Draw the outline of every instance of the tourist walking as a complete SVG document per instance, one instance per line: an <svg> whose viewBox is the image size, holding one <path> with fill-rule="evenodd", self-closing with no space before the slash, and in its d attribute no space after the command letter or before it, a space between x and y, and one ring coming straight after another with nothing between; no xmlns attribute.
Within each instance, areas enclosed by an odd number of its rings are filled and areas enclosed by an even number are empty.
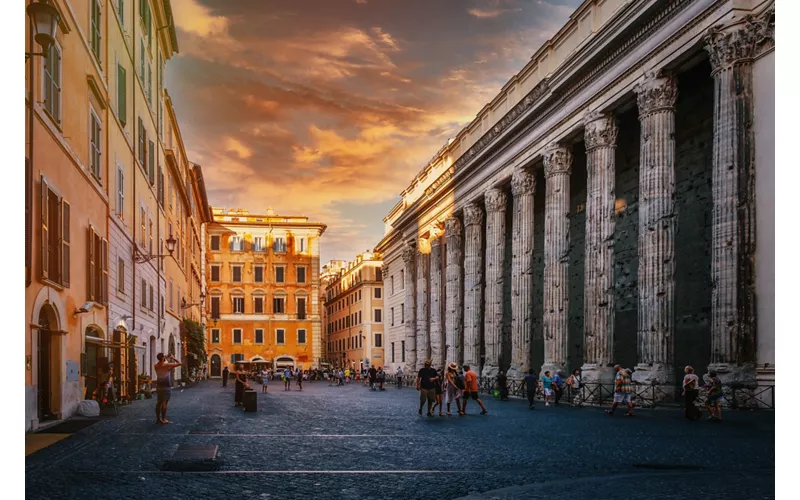
<svg viewBox="0 0 800 500"><path fill-rule="evenodd" d="M396 373L396 384L398 388L401 388L403 384L403 372L402 367L398 366Z"/></svg>
<svg viewBox="0 0 800 500"><path fill-rule="evenodd" d="M608 415L612 415L619 403L626 403L628 407L628 412L624 415L629 416L634 416L633 405L631 399L632 394L631 373L628 369L624 369L619 365L615 365L614 369L616 373L615 380L615 389L613 398L614 398L611 409L604 412Z"/></svg>
<svg viewBox="0 0 800 500"><path fill-rule="evenodd" d="M523 388L525 388L527 397L529 404L529 409L534 409L534 404L536 392L539 384L538 381L538 377L535 373L532 367L525 376L522 383Z"/></svg>
<svg viewBox="0 0 800 500"><path fill-rule="evenodd" d="M385 391L384 385L385 381L385 373L382 367L379 367L377 374L377 379L379 386L379 390L381 391Z"/></svg>
<svg viewBox="0 0 800 500"><path fill-rule="evenodd" d="M158 362L154 366L157 378L157 390L156 417L156 423L165 424L172 423L166 419L167 408L171 393L172 381L171 374L174 369L181 366L181 363L176 360L171 354L166 358L163 353L158 353L157 358ZM170 362L165 362L167 358Z"/></svg>
<svg viewBox="0 0 800 500"><path fill-rule="evenodd" d="M291 378L292 372L290 368L286 367L283 372L284 388L285 391L290 391L291 389Z"/></svg>
<svg viewBox="0 0 800 500"><path fill-rule="evenodd" d="M552 397L553 393L553 380L550 375L550 371L545 371L541 381L542 388L545 396L545 406L550 406L550 401Z"/></svg>
<svg viewBox="0 0 800 500"><path fill-rule="evenodd" d="M463 395L464 383L458 376L456 363L452 362L448 366L445 375L445 387L446 413L449 417L451 414L451 403L455 400L458 414L462 416L461 397Z"/></svg>
<svg viewBox="0 0 800 500"><path fill-rule="evenodd" d="M299 390L300 391L302 391L302 386L304 375L303 371L299 369L297 369L295 373L296 381L297 386L298 384Z"/></svg>
<svg viewBox="0 0 800 500"><path fill-rule="evenodd" d="M470 398L476 401L482 409L481 414L483 415L489 413L478 396L478 383L477 374L471 370L469 365L463 365L464 373L465 390L462 401L462 415L466 415L466 411L467 403Z"/></svg>
<svg viewBox="0 0 800 500"><path fill-rule="evenodd" d="M501 370L497 377L497 383L500 394L500 401L508 401L508 392L507 377L504 371Z"/></svg>
<svg viewBox="0 0 800 500"><path fill-rule="evenodd" d="M268 370L265 368L261 371L262 385L262 393L267 393L268 385L269 374Z"/></svg>
<svg viewBox="0 0 800 500"><path fill-rule="evenodd" d="M553 376L553 382L552 387L554 394L554 402L557 406L563 394L563 386L564 382L562 378L560 372L556 371Z"/></svg>
<svg viewBox="0 0 800 500"><path fill-rule="evenodd" d="M229 370L227 366L227 365L223 368L222 373L222 385L223 387L227 387L228 380L229 376Z"/></svg>
<svg viewBox="0 0 800 500"><path fill-rule="evenodd" d="M431 367L432 361L430 360L426 360L423 367L419 370L416 381L416 389L420 392L419 401L419 407L418 414L422 416L422 410L426 401L428 406L427 417L433 417L432 408L436 397L434 384L437 377L437 372Z"/></svg>
<svg viewBox="0 0 800 500"><path fill-rule="evenodd" d="M706 405L710 414L708 420L716 422L722 422L721 406L723 399L722 383L715 370L710 370L708 376L706 385L704 386L708 391L706 399Z"/></svg>
<svg viewBox="0 0 800 500"><path fill-rule="evenodd" d="M443 383L444 375L441 369L436 370L437 376L434 382L435 396L435 403L432 410L435 410L438 406L439 412L439 417L443 416L442 409L443 411Z"/></svg>
<svg viewBox="0 0 800 500"><path fill-rule="evenodd" d="M582 393L581 389L582 385L582 380L580 370L576 368L567 380L566 383L570 388L573 398L572 402L573 406L579 407L582 406Z"/></svg>
<svg viewBox="0 0 800 500"><path fill-rule="evenodd" d="M370 390L376 390L375 385L377 377L377 371L374 366L371 366L368 370L368 381Z"/></svg>
<svg viewBox="0 0 800 500"><path fill-rule="evenodd" d="M694 372L694 368L691 366L686 366L684 370L685 375L682 383L685 408L685 418L692 420L698 420L702 415L702 411L695 406L694 402L696 399L699 392L699 378Z"/></svg>

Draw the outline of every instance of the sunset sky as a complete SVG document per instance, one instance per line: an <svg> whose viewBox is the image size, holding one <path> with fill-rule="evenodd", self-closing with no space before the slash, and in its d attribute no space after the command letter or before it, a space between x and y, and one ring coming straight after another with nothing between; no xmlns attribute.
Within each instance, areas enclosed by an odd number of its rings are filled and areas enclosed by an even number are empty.
<svg viewBox="0 0 800 500"><path fill-rule="evenodd" d="M239 207L262 213L270 206L279 214L304 215L329 226L322 240L322 263L334 258L352 260L355 254L374 247L383 235L383 218L399 199L399 194L433 155L471 119L527 61L536 49L563 25L580 0L172 0L180 53L168 63L167 86L174 101L189 159L202 165L212 206Z"/></svg>

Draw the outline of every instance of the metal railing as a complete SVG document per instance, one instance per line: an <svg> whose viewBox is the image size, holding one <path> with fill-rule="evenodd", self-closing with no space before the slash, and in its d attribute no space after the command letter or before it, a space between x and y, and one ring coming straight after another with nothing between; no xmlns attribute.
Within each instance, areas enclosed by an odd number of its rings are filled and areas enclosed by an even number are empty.
<svg viewBox="0 0 800 500"><path fill-rule="evenodd" d="M723 385L723 407L729 409L740 409L747 410L762 409L775 410L775 384L750 387L739 385ZM663 384L641 384L633 383L631 397L634 406L641 408L680 407L684 400L681 394L681 388L673 385ZM585 383L576 391L564 383L560 399L569 404L577 402L585 406L608 406L613 403L614 383ZM507 384L509 397L527 399L527 388L523 387L522 380L509 380ZM492 395L497 386L496 379L481 377L478 381L479 393ZM416 375L403 375L403 386L415 388ZM694 404L702 408L705 403L707 393L702 387ZM396 376L387 374L386 385L396 385ZM542 402L545 396L537 386L535 399Z"/></svg>

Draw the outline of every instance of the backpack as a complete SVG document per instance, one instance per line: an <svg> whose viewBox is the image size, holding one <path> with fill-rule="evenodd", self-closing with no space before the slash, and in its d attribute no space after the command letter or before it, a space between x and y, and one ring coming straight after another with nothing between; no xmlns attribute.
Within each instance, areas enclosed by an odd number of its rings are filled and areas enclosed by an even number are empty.
<svg viewBox="0 0 800 500"><path fill-rule="evenodd" d="M459 376L455 376L454 378L453 376L453 382L456 388L460 390L464 390L465 388L465 383L463 378Z"/></svg>

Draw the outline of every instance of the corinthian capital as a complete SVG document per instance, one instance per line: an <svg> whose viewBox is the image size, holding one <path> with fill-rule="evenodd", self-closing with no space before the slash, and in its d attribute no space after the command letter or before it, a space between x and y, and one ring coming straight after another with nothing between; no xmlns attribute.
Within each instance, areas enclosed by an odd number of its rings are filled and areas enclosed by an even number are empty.
<svg viewBox="0 0 800 500"><path fill-rule="evenodd" d="M572 159L572 154L570 148L560 143L551 143L545 150L543 155L545 175L548 178L557 175L564 174L568 175L571 173Z"/></svg>
<svg viewBox="0 0 800 500"><path fill-rule="evenodd" d="M439 247L441 243L441 237L440 239L442 233L441 228L437 225L430 227L429 241L431 248Z"/></svg>
<svg viewBox="0 0 800 500"><path fill-rule="evenodd" d="M462 226L461 221L455 217L451 217L445 220L445 236L449 238L450 236L456 237L460 237L462 233Z"/></svg>
<svg viewBox="0 0 800 500"><path fill-rule="evenodd" d="M417 247L417 251L421 254L426 254L430 253L431 248L428 239L424 238L419 238L418 240Z"/></svg>
<svg viewBox="0 0 800 500"><path fill-rule="evenodd" d="M485 203L488 212L505 211L507 201L505 193L500 188L489 188L485 193Z"/></svg>
<svg viewBox="0 0 800 500"><path fill-rule="evenodd" d="M640 83L635 86L634 90L637 94L637 99L640 118L644 118L650 114L660 111L674 109L677 98L677 84L675 78L668 76L664 76L656 72L650 72L645 75L645 79Z"/></svg>
<svg viewBox="0 0 800 500"><path fill-rule="evenodd" d="M719 24L710 28L704 38L704 44L713 68L713 73L730 68L739 63L745 62L753 58L768 48L774 47L774 19L775 11L774 4L759 15L748 15L739 21L729 25Z"/></svg>
<svg viewBox="0 0 800 500"><path fill-rule="evenodd" d="M482 224L483 218L483 210L478 204L474 202L470 202L464 207L463 211L464 225L467 226L474 225L478 225Z"/></svg>
<svg viewBox="0 0 800 500"><path fill-rule="evenodd" d="M515 196L526 194L532 194L535 189L535 177L529 168L522 167L518 167L513 171L511 184L512 188L512 194Z"/></svg>
<svg viewBox="0 0 800 500"><path fill-rule="evenodd" d="M618 128L612 114L601 114L595 111L588 113L584 119L585 129L584 133L587 152L598 147L615 147L618 134Z"/></svg>

